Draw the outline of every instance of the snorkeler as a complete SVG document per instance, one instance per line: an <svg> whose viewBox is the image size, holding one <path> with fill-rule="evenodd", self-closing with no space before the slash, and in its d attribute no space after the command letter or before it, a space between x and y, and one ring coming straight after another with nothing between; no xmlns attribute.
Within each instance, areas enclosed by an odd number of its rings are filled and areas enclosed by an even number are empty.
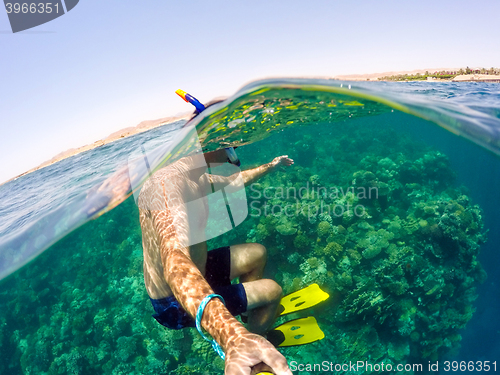
<svg viewBox="0 0 500 375"><path fill-rule="evenodd" d="M274 280L262 279L266 258L266 250L262 245L248 243L224 247L208 251L206 241L194 241L193 237L203 236L208 218L207 195L235 182L235 176L224 177L207 173L207 166L225 162L240 165L233 148L187 156L156 172L145 182L139 197L140 220L143 237L144 267L145 285L155 311L155 319L161 324L172 329L180 329L186 327L202 326L215 340L214 347L225 360L225 373L233 375L248 375L253 371L271 368L276 375L292 374L284 357L262 336L269 328L276 316L281 297L281 288ZM294 161L286 156L279 156L269 163L240 173L245 186L281 166L290 166ZM248 322L248 330L234 317L243 313ZM193 215L189 207L192 202L199 202ZM231 280L238 277L240 283L231 285Z"/></svg>

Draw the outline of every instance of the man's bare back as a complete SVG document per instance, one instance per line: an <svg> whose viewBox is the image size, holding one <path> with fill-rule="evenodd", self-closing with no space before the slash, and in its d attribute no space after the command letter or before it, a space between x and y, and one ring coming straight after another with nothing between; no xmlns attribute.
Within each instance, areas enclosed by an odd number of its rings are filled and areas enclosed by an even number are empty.
<svg viewBox="0 0 500 375"><path fill-rule="evenodd" d="M177 237L181 242L187 243L192 231L197 234L204 233L208 215L208 208L206 203L207 187L207 175L191 170L192 160L185 158L155 173L143 186L139 200L140 214L140 221L143 235L144 273L145 285L149 296L154 299L165 298L173 294L165 279L160 250L160 241L154 225L151 210L144 207L161 209L166 207L169 211ZM204 274L207 254L207 248L206 241L188 246L190 258L200 271ZM198 201L205 204L199 204L199 210L196 217L189 217L184 202ZM198 177L198 181L193 180Z"/></svg>

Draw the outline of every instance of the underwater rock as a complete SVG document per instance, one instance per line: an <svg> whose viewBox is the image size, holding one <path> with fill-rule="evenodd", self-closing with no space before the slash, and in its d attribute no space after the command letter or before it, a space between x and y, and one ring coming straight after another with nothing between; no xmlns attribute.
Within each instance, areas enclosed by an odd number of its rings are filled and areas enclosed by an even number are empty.
<svg viewBox="0 0 500 375"><path fill-rule="evenodd" d="M363 257L367 259L371 259L375 257L381 253L383 249L389 247L389 241L393 239L393 234L383 229L379 229L378 231L370 231L363 237L359 238L358 243L358 248L363 249L362 252Z"/></svg>
<svg viewBox="0 0 500 375"><path fill-rule="evenodd" d="M296 229L297 224L295 224L285 218L285 216L282 216L279 225L276 226L276 230L282 235L286 236L290 236L296 233L297 233L297 227Z"/></svg>
<svg viewBox="0 0 500 375"><path fill-rule="evenodd" d="M301 287L303 287L313 283L325 284L327 276L327 266L325 262L315 257L311 257L301 264L299 268L303 273L304 275L301 279Z"/></svg>

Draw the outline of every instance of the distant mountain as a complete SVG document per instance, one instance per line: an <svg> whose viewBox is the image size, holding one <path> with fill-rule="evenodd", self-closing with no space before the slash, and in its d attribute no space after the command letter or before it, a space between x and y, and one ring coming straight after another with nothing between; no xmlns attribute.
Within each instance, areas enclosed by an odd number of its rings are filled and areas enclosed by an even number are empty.
<svg viewBox="0 0 500 375"><path fill-rule="evenodd" d="M12 180L60 161L67 158L86 151L99 147L117 140L123 138L146 131L153 128L187 118L192 113L187 113L182 115L162 118L155 120L149 120L143 121L136 126L125 128L111 134L105 138L94 142L94 143L77 148L71 148L56 155L52 158L44 162L38 166L27 171L4 182L5 183Z"/></svg>

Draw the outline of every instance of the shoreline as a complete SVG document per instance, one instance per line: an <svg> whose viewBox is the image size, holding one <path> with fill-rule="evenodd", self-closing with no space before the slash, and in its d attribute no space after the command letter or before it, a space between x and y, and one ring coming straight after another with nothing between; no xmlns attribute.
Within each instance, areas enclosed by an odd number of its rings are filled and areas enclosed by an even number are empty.
<svg viewBox="0 0 500 375"><path fill-rule="evenodd" d="M357 81L380 82L451 82L471 82L500 83L500 75L476 74L468 74L458 75L452 78L442 78L428 77L425 79L410 79L406 80L380 79L392 75L397 75L389 73L359 75L353 75L337 76L332 79L336 80ZM420 70L415 72L403 72L399 75L408 74L413 74L422 73Z"/></svg>
<svg viewBox="0 0 500 375"><path fill-rule="evenodd" d="M118 140L161 126L165 125L188 118L191 112L176 116L171 116L155 120L149 120L143 121L134 127L125 128L111 134L104 138L87 145L76 148L71 148L56 155L52 158L29 170L0 183L0 186L33 172L80 153L100 147ZM351 81L380 82L491 82L500 83L500 75L475 74L461 75L451 78L439 78L427 77L427 79L417 80L397 80L379 79L388 75L403 74L410 74L423 73L427 70L416 70L415 71L376 73L335 76L328 79Z"/></svg>
<svg viewBox="0 0 500 375"><path fill-rule="evenodd" d="M39 170L63 160L76 155L105 145L130 136L144 132L157 127L167 125L174 122L188 118L191 113L187 113L180 116L172 116L154 120L149 120L143 121L134 127L125 128L111 134L104 138L89 144L76 148L71 148L56 155L47 161L27 171L0 183L0 186L33 172Z"/></svg>

